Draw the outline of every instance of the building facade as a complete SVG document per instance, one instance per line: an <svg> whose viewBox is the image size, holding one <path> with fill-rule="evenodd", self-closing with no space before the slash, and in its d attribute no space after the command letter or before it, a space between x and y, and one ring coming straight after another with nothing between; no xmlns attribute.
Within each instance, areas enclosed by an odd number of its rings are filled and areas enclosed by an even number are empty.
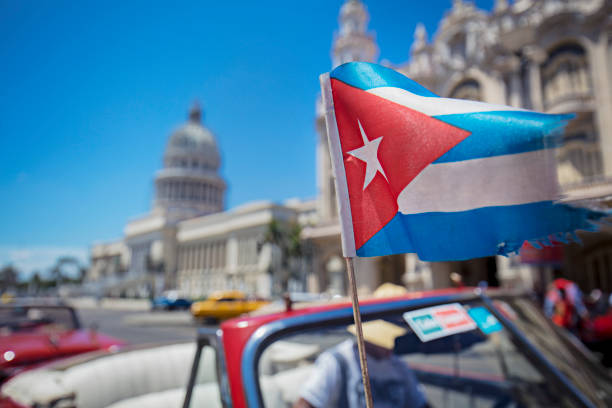
<svg viewBox="0 0 612 408"><path fill-rule="evenodd" d="M114 242L93 245L91 251L91 267L88 276L89 287L97 284L99 292L112 295L149 296L167 289L179 289L185 296L202 297L216 290L240 289L252 294L268 297L279 290L274 287L275 276L280 270L273 246L264 242L267 229L273 220L281 225L309 221L315 211L314 202L290 201L282 205L267 202L251 203L229 211L224 211L226 184L218 172L221 164L219 149L214 134L202 124L202 112L197 104L189 111L188 120L170 135L163 157L163 166L154 176L155 192L151 212L131 220L125 226L123 239Z"/></svg>
<svg viewBox="0 0 612 408"><path fill-rule="evenodd" d="M408 63L391 66L441 96L485 101L552 113L575 112L577 117L567 126L563 148L558 150L558 174L565 200L580 205L607 206L612 196L612 68L612 3L604 0L517 0L511 3L506 0L497 0L492 12L486 12L463 0L454 0L451 8L440 22L438 30L429 42L424 25L417 25ZM584 245L566 245L555 259L530 259L528 264L521 256L484 258L461 262L423 263L413 254L391 257L365 259L367 274L374 272L361 280L366 291L385 281L393 281L417 289L449 286L450 272L459 272L469 285L485 280L494 285L531 287L550 278L554 268L579 281L585 289L596 286L612 291L612 282L602 276L612 270L612 236L604 226L602 232L582 234ZM329 267L330 261L340 257L339 228L323 112L318 99L316 126L319 135L317 150L320 224L305 231L305 237L321 248L315 263L324 286L335 273ZM368 12L360 0L349 0L341 7L339 20L340 28L332 47L332 67L348 61L376 62L377 48L373 34L367 32Z"/></svg>
<svg viewBox="0 0 612 408"><path fill-rule="evenodd" d="M282 276L288 271L283 269L281 256L276 247L266 240L272 221L283 227L306 221L315 212L314 202L287 202L282 205L264 201L248 203L231 210L208 216L193 218L179 223L177 235L178 255L178 289L192 297L200 297L215 290L226 289L236 289L266 297L280 294L287 289L303 291L306 278L306 266L301 264L296 277ZM280 283L288 279L289 288L284 288Z"/></svg>
<svg viewBox="0 0 612 408"><path fill-rule="evenodd" d="M91 266L86 279L91 283L100 283L104 282L108 285L119 283L127 271L129 260L129 253L127 248L122 240L118 240L114 242L96 244L92 246L90 254L91 262Z"/></svg>
<svg viewBox="0 0 612 408"><path fill-rule="evenodd" d="M202 124L202 111L196 106L190 111L187 122L171 134L163 158L163 166L155 175L155 194L151 212L127 223L123 240L92 246L90 280L107 292L142 295L176 287L191 297L201 297L215 290L238 289L265 296L281 293L279 282L288 282L289 289L319 292L346 293L345 265L340 246L340 230L333 177L321 100L316 100L317 160L317 197L315 201L296 200L280 204L267 202L251 203L229 211L224 210L226 183L219 174L220 154L214 134ZM554 113L576 112L576 118L568 125L563 146L558 152L558 173L565 200L580 205L611 207L612 195L612 4L605 0L496 0L494 9L488 13L463 0L454 0L430 41L423 25L417 25L412 44L407 47L408 63L389 65L442 96L477 100ZM483 280L494 286L531 287L544 284L556 270L578 281L585 290L594 287L612 291L612 235L605 225L600 232L581 234L584 245L565 245L561 250L536 252L535 256L490 257L458 262L423 263L413 254L356 259L357 282L360 292L370 292L383 282L400 283L413 290L448 287L452 271L462 275L466 284L476 284ZM368 29L369 13L361 0L347 0L340 9L338 29L334 36L331 54L331 68L350 61L378 62L379 50L374 33ZM298 273L289 273L278 248L265 240L271 221L287 226L298 224L302 227L303 260Z"/></svg>

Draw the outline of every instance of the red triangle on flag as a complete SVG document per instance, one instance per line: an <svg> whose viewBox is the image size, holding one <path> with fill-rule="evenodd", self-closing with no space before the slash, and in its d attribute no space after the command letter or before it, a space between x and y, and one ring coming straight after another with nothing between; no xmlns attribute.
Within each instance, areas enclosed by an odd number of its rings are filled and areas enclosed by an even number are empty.
<svg viewBox="0 0 612 408"><path fill-rule="evenodd" d="M428 165L440 157L468 136L469 132L414 110L346 84L333 78L331 84L336 118L347 179L356 249L358 249L388 223L398 213L397 198L401 191ZM378 150L378 158L387 178L378 171L372 182L363 190L367 163L347 153L364 145L358 122L360 122L369 141L383 137Z"/></svg>

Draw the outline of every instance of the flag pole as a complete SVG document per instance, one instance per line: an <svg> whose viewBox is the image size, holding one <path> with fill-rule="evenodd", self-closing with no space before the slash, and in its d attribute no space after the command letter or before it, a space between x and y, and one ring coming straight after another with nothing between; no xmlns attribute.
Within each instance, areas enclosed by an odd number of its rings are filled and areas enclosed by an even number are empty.
<svg viewBox="0 0 612 408"><path fill-rule="evenodd" d="M362 377L367 408L373 408L372 396L366 358L364 339L358 300L354 266L354 258L356 254L348 190L337 126L329 72L320 76L321 92L331 159L336 188L336 196L342 233L341 234L342 251L346 262L351 295Z"/></svg>
<svg viewBox="0 0 612 408"><path fill-rule="evenodd" d="M354 268L354 258L350 257L345 257L349 282L352 302L355 325L357 337L357 342L359 354L362 377L367 408L373 408L373 403L366 357L365 346L358 300L357 289Z"/></svg>

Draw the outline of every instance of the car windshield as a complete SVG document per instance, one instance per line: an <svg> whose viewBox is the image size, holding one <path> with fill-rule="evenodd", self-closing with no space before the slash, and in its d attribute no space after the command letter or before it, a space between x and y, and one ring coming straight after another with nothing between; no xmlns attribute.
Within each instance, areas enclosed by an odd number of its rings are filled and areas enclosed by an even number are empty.
<svg viewBox="0 0 612 408"><path fill-rule="evenodd" d="M504 313L545 356L545 357L591 400L596 401L601 400L607 402L607 407L612 405L609 399L612 394L612 383L609 375L598 361L594 360L592 356L577 339L564 333L561 329L553 324L535 307L533 303L523 298L508 298L504 301L496 300L496 308Z"/></svg>
<svg viewBox="0 0 612 408"><path fill-rule="evenodd" d="M375 407L405 406L458 407L522 407L577 406L583 397L596 406L611 406L612 389L607 374L592 366L549 324L528 300L497 300L495 314L480 300L438 305L425 308L404 310L373 316L363 315L369 373ZM322 325L283 336L267 346L262 353L257 367L262 400L266 407L288 407L302 399L314 406L363 406L363 393L353 326L344 323ZM501 319L508 318L539 351L538 357L525 352L525 337L507 330L495 316L496 312ZM561 371L583 395L577 397L551 372L552 368L541 360L542 355Z"/></svg>
<svg viewBox="0 0 612 408"><path fill-rule="evenodd" d="M5 335L10 333L38 330L56 330L60 331L78 329L79 327L78 323L72 309L68 307L54 306L2 306L0 309L0 332Z"/></svg>

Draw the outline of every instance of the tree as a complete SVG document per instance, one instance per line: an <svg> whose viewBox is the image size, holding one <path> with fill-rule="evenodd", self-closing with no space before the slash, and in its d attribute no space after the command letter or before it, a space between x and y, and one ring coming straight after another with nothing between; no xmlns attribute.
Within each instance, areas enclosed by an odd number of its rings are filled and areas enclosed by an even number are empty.
<svg viewBox="0 0 612 408"><path fill-rule="evenodd" d="M64 256L58 258L55 264L51 269L51 276L56 283L56 286L62 283L66 282L81 283L83 278L84 278L86 269L81 266L80 262L77 258L70 256Z"/></svg>
<svg viewBox="0 0 612 408"><path fill-rule="evenodd" d="M29 282L29 290L35 293L36 293L43 287L43 283L44 283L42 279L39 271L34 271L31 276Z"/></svg>
<svg viewBox="0 0 612 408"><path fill-rule="evenodd" d="M285 223L281 224L278 220L274 219L268 224L268 228L264 236L263 243L271 245L277 249L280 256L279 270L271 271L273 276L273 285L277 293L287 291L289 278L299 278L302 264L303 248L301 238L301 226L296 222Z"/></svg>
<svg viewBox="0 0 612 408"><path fill-rule="evenodd" d="M0 293L8 289L15 288L18 280L19 272L12 264L7 264L0 269Z"/></svg>

